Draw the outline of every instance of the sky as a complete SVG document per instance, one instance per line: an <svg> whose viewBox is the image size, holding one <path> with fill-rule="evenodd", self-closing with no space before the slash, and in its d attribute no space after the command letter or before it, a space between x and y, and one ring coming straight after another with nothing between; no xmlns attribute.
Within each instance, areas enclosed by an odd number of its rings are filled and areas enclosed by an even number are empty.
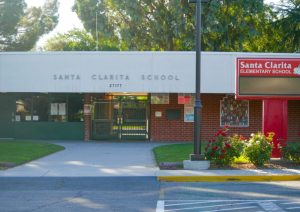
<svg viewBox="0 0 300 212"><path fill-rule="evenodd" d="M83 29L83 26L80 20L75 12L72 12L72 7L74 3L74 0L58 0L60 4L59 7L59 22L55 29L51 32L49 34L45 35L38 41L37 46L38 48L41 47L46 40L51 37L58 33L65 33L74 28ZM25 0L28 6L28 7L35 6L41 6L44 4L45 0ZM276 4L281 0L263 0L267 3L272 3Z"/></svg>

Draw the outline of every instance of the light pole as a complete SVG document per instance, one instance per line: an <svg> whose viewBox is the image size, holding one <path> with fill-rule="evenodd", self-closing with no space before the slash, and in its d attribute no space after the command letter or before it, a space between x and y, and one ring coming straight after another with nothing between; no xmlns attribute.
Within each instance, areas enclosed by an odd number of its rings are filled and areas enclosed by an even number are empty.
<svg viewBox="0 0 300 212"><path fill-rule="evenodd" d="M98 38L99 40L98 35L98 13L99 3L101 2L98 1L96 5L96 15L95 13L96 19L96 24L95 28L96 32L96 51L98 51Z"/></svg>
<svg viewBox="0 0 300 212"><path fill-rule="evenodd" d="M201 122L201 118L200 114L202 106L201 99L201 94L200 90L201 84L201 4L202 2L206 2L209 0L190 0L187 2L192 3L196 3L196 23L195 21L196 27L196 73L195 75L196 79L195 86L196 84L195 92L195 96L194 117L194 153L190 155L191 162L192 161L204 160L204 155L201 154L201 135L200 137L201 132L201 128L200 124Z"/></svg>
<svg viewBox="0 0 300 212"><path fill-rule="evenodd" d="M96 51L98 51L98 11L96 11Z"/></svg>

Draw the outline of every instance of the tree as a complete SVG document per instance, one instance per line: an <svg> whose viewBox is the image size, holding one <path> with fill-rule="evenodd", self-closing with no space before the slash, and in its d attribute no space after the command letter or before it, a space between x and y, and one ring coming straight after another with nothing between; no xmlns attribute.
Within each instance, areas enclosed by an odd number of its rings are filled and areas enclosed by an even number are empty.
<svg viewBox="0 0 300 212"><path fill-rule="evenodd" d="M68 32L69 33L61 34L60 33L53 37L47 40L43 48L47 51L91 51L95 49L96 43L92 36L84 31L76 29L73 30Z"/></svg>
<svg viewBox="0 0 300 212"><path fill-rule="evenodd" d="M275 23L275 27L279 29L282 33L282 38L281 43L279 51L286 52L300 52L300 0L289 0L286 2L282 1L282 3L279 7L278 11L280 16L280 19L276 22Z"/></svg>
<svg viewBox="0 0 300 212"><path fill-rule="evenodd" d="M58 34L55 36L47 40L44 46L44 50L49 51L94 51L96 48L97 43L96 42L92 36L92 35L83 30L75 29L63 34ZM106 44L103 46L99 47L99 50L119 50L118 48L113 46L114 45Z"/></svg>
<svg viewBox="0 0 300 212"><path fill-rule="evenodd" d="M274 9L272 6L266 6L263 13L259 14L259 17L257 22L255 22L255 28L257 32L256 35L253 36L247 40L244 44L244 48L246 51L259 52L277 52L281 45L280 43L282 39L282 34L280 30L276 27L274 23L278 20L278 14Z"/></svg>
<svg viewBox="0 0 300 212"><path fill-rule="evenodd" d="M32 49L40 37L41 36L49 32L57 25L58 21L58 4L57 0L46 0L46 2L42 8L38 7L27 8L24 0L0 0L0 51L27 51Z"/></svg>
<svg viewBox="0 0 300 212"><path fill-rule="evenodd" d="M265 15L260 18L260 22L256 27L259 32L259 34L248 41L245 46L253 51L264 52L300 52L300 0L284 0L280 4L269 7L265 11Z"/></svg>
<svg viewBox="0 0 300 212"><path fill-rule="evenodd" d="M186 50L191 49L193 45L194 28L193 24L187 24L186 20L191 21L193 16L192 12L193 10L188 6L188 2L184 0L178 1L161 1L141 0L143 1L131 0L120 1L114 0L105 0L101 1L93 0L80 1L76 0L75 3L74 9L83 23L85 28L95 36L96 20L96 11L98 11L98 29L100 40L111 39L118 42L121 49L136 50L173 50L177 49ZM184 42L184 46L180 44Z"/></svg>
<svg viewBox="0 0 300 212"><path fill-rule="evenodd" d="M195 5L189 5L187 0L126 0L122 1L116 0L87 0L83 1L77 0L75 2L74 9L83 23L85 28L89 32L95 37L96 33L96 12L98 17L98 31L102 41L108 39L118 42L121 49L132 50L190 50L194 49L194 45L195 23L194 19L195 13ZM247 51L252 49L245 48L244 44L251 38L255 36L259 33L255 28L264 12L265 7L262 0L238 0L234 1L228 0L210 0L207 4L203 4L203 16L202 44L203 50L219 51Z"/></svg>
<svg viewBox="0 0 300 212"><path fill-rule="evenodd" d="M214 51L252 51L251 46L246 47L245 45L247 42L260 34L258 27L263 25L264 16L265 16L266 5L264 5L262 0L237 0L233 1L229 0L211 0L208 4L204 6L203 17L203 46L205 50Z"/></svg>

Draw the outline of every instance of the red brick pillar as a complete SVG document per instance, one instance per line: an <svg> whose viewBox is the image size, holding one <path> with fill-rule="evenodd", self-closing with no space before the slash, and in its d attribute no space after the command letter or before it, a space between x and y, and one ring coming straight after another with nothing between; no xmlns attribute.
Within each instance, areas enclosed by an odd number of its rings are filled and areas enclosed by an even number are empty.
<svg viewBox="0 0 300 212"><path fill-rule="evenodd" d="M89 141L91 137L91 95L89 94L84 94L84 141Z"/></svg>

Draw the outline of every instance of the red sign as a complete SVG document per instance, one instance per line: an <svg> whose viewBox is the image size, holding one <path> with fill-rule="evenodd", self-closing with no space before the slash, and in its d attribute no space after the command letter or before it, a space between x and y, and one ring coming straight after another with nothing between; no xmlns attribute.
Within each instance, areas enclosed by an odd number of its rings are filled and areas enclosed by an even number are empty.
<svg viewBox="0 0 300 212"><path fill-rule="evenodd" d="M300 58L237 58L236 65L236 99L269 99L271 98L276 99L300 99Z"/></svg>
<svg viewBox="0 0 300 212"><path fill-rule="evenodd" d="M270 59L250 58L238 58L237 61L237 67L238 75L241 76L258 76L265 77L263 76L270 77L300 77L300 58L288 59L280 59L274 58Z"/></svg>

